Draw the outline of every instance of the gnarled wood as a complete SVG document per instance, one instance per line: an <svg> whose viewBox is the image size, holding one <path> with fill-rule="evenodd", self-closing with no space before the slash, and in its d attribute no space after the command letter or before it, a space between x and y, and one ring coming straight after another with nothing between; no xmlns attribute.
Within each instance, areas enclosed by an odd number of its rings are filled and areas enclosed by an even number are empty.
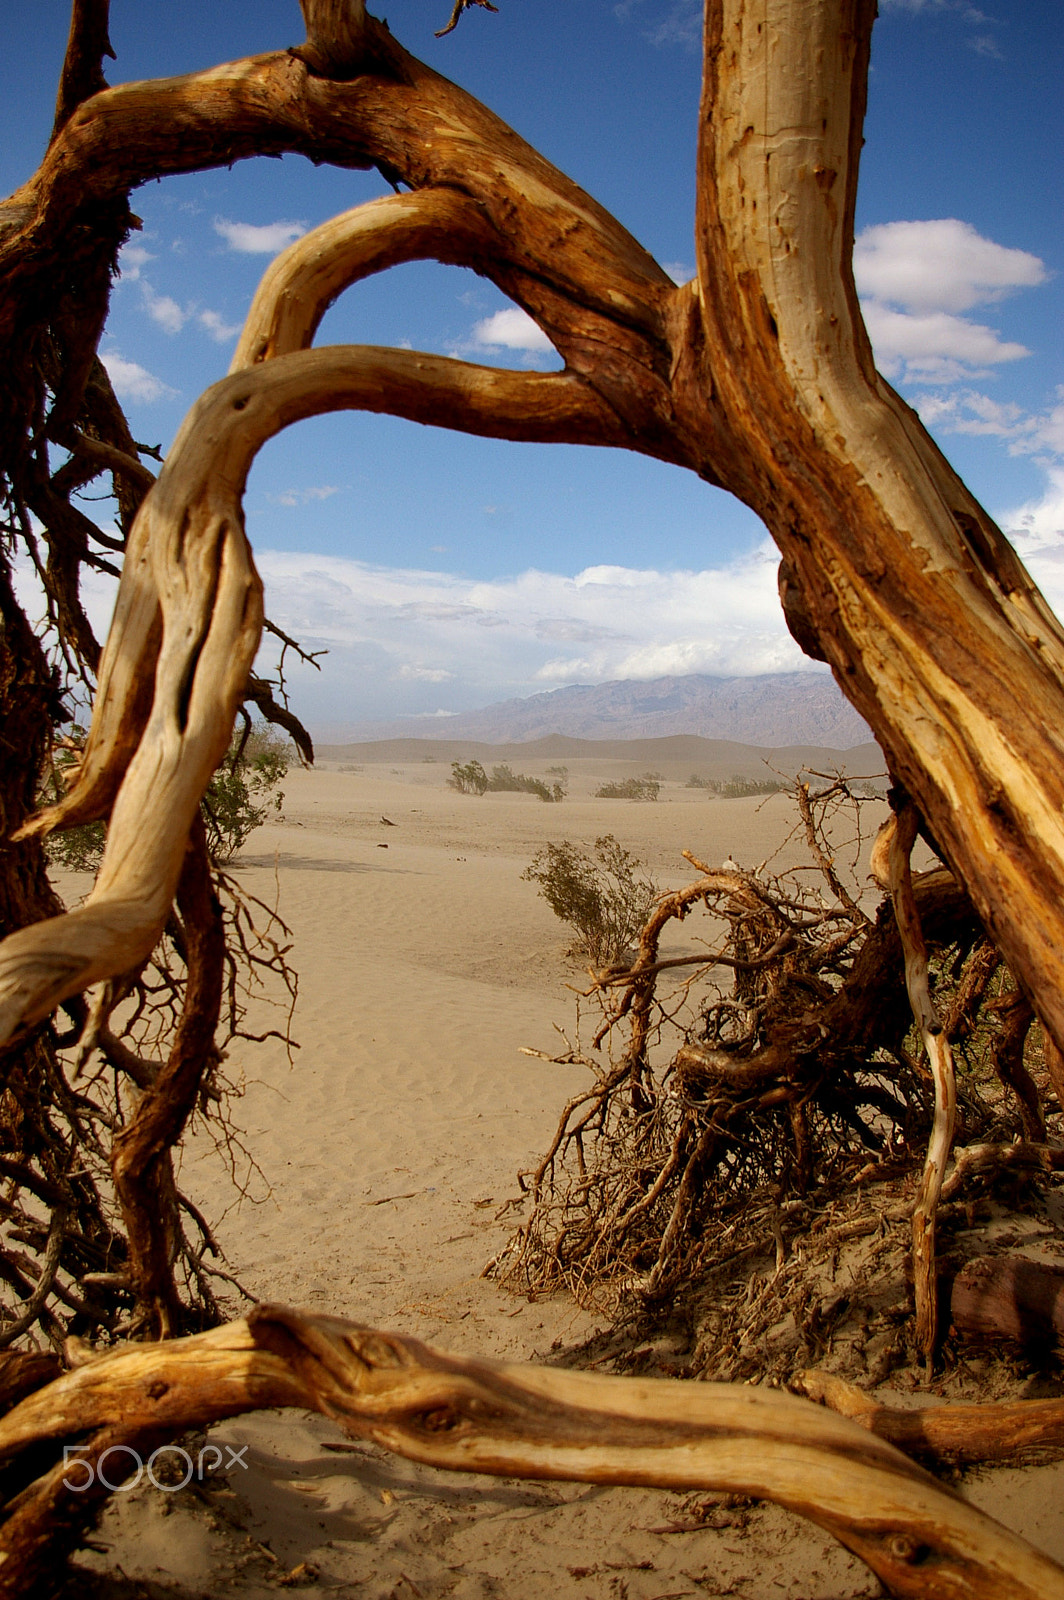
<svg viewBox="0 0 1064 1600"><path fill-rule="evenodd" d="M768 523L800 595L808 630L852 701L871 722L1010 965L1029 989L1058 1044L1064 1043L1064 739L1064 635L1009 546L950 469L913 414L874 372L848 266L873 0L714 0L709 4L699 178L698 281L677 290L614 221L473 100L407 55L379 25L365 19L374 70L346 84L315 76L293 55L264 57L157 86L130 85L94 98L72 116L35 179L0 211L0 297L17 311L29 241L38 273L86 208L158 172L211 165L224 127L226 161L254 151L297 149L346 164L373 163L417 189L456 189L475 200L506 249L481 267L540 322L574 372L581 373L619 418L627 445L688 466L743 497Z"/></svg>
<svg viewBox="0 0 1064 1600"><path fill-rule="evenodd" d="M875 1571L892 1594L930 1600L1063 1600L1064 1570L947 1490L895 1449L853 1422L774 1390L663 1380L643 1380L509 1364L443 1354L410 1338L264 1304L243 1321L190 1339L121 1350L78 1369L26 1399L0 1423L0 1456L10 1459L50 1441L57 1454L66 1439L86 1440L90 1454L102 1438L162 1440L183 1429L261 1406L296 1405L319 1410L353 1434L413 1459L444 1468L499 1475L692 1489L715 1488L774 1500L807 1517L842 1541ZM61 1462L23 1491L14 1516L0 1531L0 1596L12 1596L32 1580L42 1555L35 1501L50 1510L57 1500L64 1470Z"/></svg>
<svg viewBox="0 0 1064 1600"><path fill-rule="evenodd" d="M28 825L27 833L100 816L116 794L105 855L95 887L84 905L62 917L25 928L0 945L0 1043L44 1016L62 999L145 959L161 931L177 884L189 824L212 772L225 750L262 630L261 592L244 536L240 499L249 466L260 446L282 428L308 416L355 406L430 422L445 414L451 426L496 437L616 442L616 420L593 391L575 375L516 373L410 352L361 347L328 347L292 354L233 375L206 392L185 421L158 481L141 508L131 536L112 628L103 657L92 725L76 783L65 799ZM155 696L148 716L144 686L154 679Z"/></svg>
<svg viewBox="0 0 1064 1600"><path fill-rule="evenodd" d="M505 257L505 247L483 207L473 198L448 190L430 189L371 201L333 218L295 241L277 256L264 273L249 310L230 367L231 372L310 346L323 314L341 292L366 276L408 261L428 258L454 265L477 265L489 257Z"/></svg>
<svg viewBox="0 0 1064 1600"><path fill-rule="evenodd" d="M763 516L801 593L805 617L844 692L868 719L1013 970L1023 976L1058 1043L1064 1026L1060 912L1064 902L1063 633L1004 538L962 485L910 410L875 372L849 268L873 0L823 5L817 0L709 0L699 179L699 348L692 343L672 385L680 419L700 417L706 447L718 444L703 399L712 383L715 415L728 430L712 458L718 477Z"/></svg>

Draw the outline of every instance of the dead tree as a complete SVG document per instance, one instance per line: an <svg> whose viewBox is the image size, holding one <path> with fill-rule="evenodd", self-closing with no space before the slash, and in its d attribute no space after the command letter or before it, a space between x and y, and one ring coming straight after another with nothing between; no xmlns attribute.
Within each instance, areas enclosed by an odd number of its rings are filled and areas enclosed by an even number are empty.
<svg viewBox="0 0 1064 1600"><path fill-rule="evenodd" d="M300 48L173 81L162 99L148 82L94 94L104 5L78 7L71 79L88 98L64 97L58 133L38 173L0 209L0 339L14 374L40 358L43 336L77 300L81 314L48 418L49 431L73 436L115 250L129 226L128 192L147 178L286 149L381 170L414 192L364 210L328 269L325 295L292 260L307 309L250 325L239 360L253 365L214 394L213 405L255 409L257 440L303 415L356 404L494 436L615 444L684 465L737 494L762 516L781 549L784 607L802 644L829 661L840 685L878 734L896 777L909 792L1058 1045L1064 1046L1064 783L1055 730L1064 725L1064 634L1001 534L955 476L912 412L875 372L849 268L873 0L810 5L807 0L710 0L706 11L704 92L698 158L697 279L678 289L618 224L473 99L409 56L359 2L305 5L310 40ZM537 319L566 360L560 375L511 374L395 351L302 352L327 298L346 282L399 261L426 256L474 267ZM115 736L120 744L65 814L104 813L148 717L141 703L125 729L93 730L96 759ZM0 417L0 449L27 423L17 382ZM122 701L124 670L111 655L99 687ZM48 269L61 263L72 292L62 308ZM15 1001L15 1027L38 1008Z"/></svg>
<svg viewBox="0 0 1064 1600"><path fill-rule="evenodd" d="M935 1038L906 883L916 807L1058 1047L1064 1040L1064 634L1008 545L874 366L849 265L874 0L707 0L698 172L697 278L678 288L617 222L475 100L412 58L357 0L304 0L305 44L173 81L104 88L107 0L77 0L52 142L38 172L0 207L0 352L9 382L0 399L0 442L10 542L42 520L48 554L39 567L63 651L97 683L91 731L73 790L46 813L30 817L49 726L62 716L56 677L0 572L0 711L19 758L4 765L2 805L6 844L0 877L0 1043L22 1061L59 1004L84 1026L83 990L144 964L167 924L176 895L202 902L203 882L182 878L195 812L245 696L263 622L262 593L241 517L242 486L257 449L278 430L317 412L362 407L494 437L615 445L685 466L738 495L763 518L780 547L783 608L802 646L822 659L879 736L902 791L891 872L915 1008ZM95 358L118 248L133 224L128 194L150 178L286 151L378 171L410 189L324 226L281 257L265 278L229 375L197 402L153 486ZM328 301L359 277L419 257L473 267L534 317L565 359L560 374L516 374L401 350L309 348ZM993 1571L982 1592L1016 1594L1016 1553L980 1555L967 1531L941 1564L930 1526L886 1512L889 1582L906 1592L960 1592L949 1561ZM190 1015L187 1059L177 1056L160 1105L130 1132L115 1182L134 1206L167 1187L158 1152L184 1123L180 1103L209 1054L208 1032ZM60 915L44 876L38 840L50 829L109 818L104 864L86 905ZM114 628L99 659L77 594L80 565L108 561L123 557ZM69 488L108 472L124 511L118 550L69 506ZM142 1255L144 1291L165 1332L169 1290L154 1246ZM200 975L185 997L209 1012L217 961L205 926ZM1031 1594L1061 1594L1058 1570L1028 1557ZM448 1432L455 1417L447 1387L425 1415L431 1434ZM942 1138L931 1151L924 1220L931 1216L942 1173ZM948 1145L949 1062L942 1058L943 1124ZM48 444L70 453L52 473ZM852 1544L863 1513L845 1512Z"/></svg>

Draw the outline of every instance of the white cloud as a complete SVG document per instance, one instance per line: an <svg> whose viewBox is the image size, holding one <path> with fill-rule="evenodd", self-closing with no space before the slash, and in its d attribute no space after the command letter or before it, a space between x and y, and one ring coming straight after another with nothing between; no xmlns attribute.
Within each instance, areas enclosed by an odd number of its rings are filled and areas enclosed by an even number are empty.
<svg viewBox="0 0 1064 1600"><path fill-rule="evenodd" d="M688 283L695 275L695 268L688 263L680 261L661 262L663 269L676 285L682 285Z"/></svg>
<svg viewBox="0 0 1064 1600"><path fill-rule="evenodd" d="M214 229L226 242L231 250L241 253L274 255L305 234L307 230L307 223L279 221L263 225L253 225L219 217L214 220Z"/></svg>
<svg viewBox="0 0 1064 1600"><path fill-rule="evenodd" d="M1064 564L1064 465L1048 469L1048 485L1042 496L1002 515L1001 525L1025 560L1029 560L1040 552L1057 552L1057 560Z"/></svg>
<svg viewBox="0 0 1064 1600"><path fill-rule="evenodd" d="M120 251L118 261L120 276L124 281L137 281L147 263L157 258L146 247L138 242L129 242Z"/></svg>
<svg viewBox="0 0 1064 1600"><path fill-rule="evenodd" d="M434 669L412 664L405 664L399 668L399 678L409 681L416 681L432 683L440 683L452 680L455 674L445 669Z"/></svg>
<svg viewBox="0 0 1064 1600"><path fill-rule="evenodd" d="M909 312L962 312L981 304L991 303L1020 288L1037 286L1047 280L1046 268L1037 256L1022 250L1004 247L978 234L971 225L955 218L926 221L900 221L864 228L854 244L854 269L859 293L874 300L900 306Z"/></svg>
<svg viewBox="0 0 1064 1600"><path fill-rule="evenodd" d="M991 59L1004 61L1005 57L995 38L991 34L973 35L967 42L969 48L976 53Z"/></svg>
<svg viewBox="0 0 1064 1600"><path fill-rule="evenodd" d="M196 313L196 319L213 340L219 343L227 343L236 338L241 330L241 324L231 324L226 322L220 313L209 309L205 309Z"/></svg>
<svg viewBox="0 0 1064 1600"><path fill-rule="evenodd" d="M1064 618L1064 466L1053 466L1048 469L1046 489L1041 496L999 516L998 520L1057 616Z"/></svg>
<svg viewBox="0 0 1064 1600"><path fill-rule="evenodd" d="M395 715L397 687L449 683L462 704L481 703L558 684L696 672L748 675L810 667L785 629L776 589L777 554L767 537L754 551L723 567L697 572L664 572L609 566L590 567L572 577L531 569L511 578L477 581L441 572L386 568L334 557L272 551L256 553L266 586L267 613L309 648L329 650L321 674L303 673L298 680L299 705L311 719L353 714L352 694L359 696L359 716Z"/></svg>
<svg viewBox="0 0 1064 1600"><path fill-rule="evenodd" d="M101 352L101 360L108 373L116 394L121 399L135 402L148 403L175 396L176 392L138 363L125 359L117 351Z"/></svg>
<svg viewBox="0 0 1064 1600"><path fill-rule="evenodd" d="M512 307L497 312L475 324L472 334L472 343L479 348L503 348L555 354L554 346L532 318L523 309Z"/></svg>
<svg viewBox="0 0 1064 1600"><path fill-rule="evenodd" d="M953 392L936 392L918 398L917 407L925 424L946 433L996 437L1006 442L1010 454L1042 457L1044 465L1049 465L1053 458L1064 458L1064 390L1060 391L1058 403L1041 413L1029 413L1014 403L998 401L976 390L967 389Z"/></svg>
<svg viewBox="0 0 1064 1600"><path fill-rule="evenodd" d="M139 283L143 305L151 319L169 335L178 335L190 321L198 324L216 343L229 343L241 332L241 324L229 324L219 312L207 308L199 309L194 302L183 307L171 296L159 293L143 275L139 264L133 276ZM142 252L144 262L153 258ZM129 275L123 272L123 278Z"/></svg>
<svg viewBox="0 0 1064 1600"><path fill-rule="evenodd" d="M977 374L985 367L1019 359L1031 353L1022 344L1001 340L992 328L945 312L937 312L915 315L897 311L876 301L868 301L862 306L864 318L879 367L889 378L903 369L908 380L951 383Z"/></svg>
<svg viewBox="0 0 1064 1600"><path fill-rule="evenodd" d="M878 364L886 376L914 383L950 384L986 375L994 367L1030 354L1023 344L1002 339L993 328L960 315L978 305L994 304L1011 292L1044 283L1049 275L1040 259L1027 251L1007 248L981 236L971 225L953 218L922 222L896 222L865 228L854 244L854 269L864 316Z"/></svg>
<svg viewBox="0 0 1064 1600"><path fill-rule="evenodd" d="M145 306L150 317L169 334L175 335L181 331L190 314L183 310L172 297L155 293L147 282L142 279L142 289Z"/></svg>

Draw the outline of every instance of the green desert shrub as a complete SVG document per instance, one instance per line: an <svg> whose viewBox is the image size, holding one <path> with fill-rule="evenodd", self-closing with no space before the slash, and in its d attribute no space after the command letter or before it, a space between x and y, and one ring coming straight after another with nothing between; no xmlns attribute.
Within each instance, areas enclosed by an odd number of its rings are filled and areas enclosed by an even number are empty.
<svg viewBox="0 0 1064 1600"><path fill-rule="evenodd" d="M448 782L449 786L455 789L460 793L482 795L486 792L489 780L481 762L474 760L462 765L458 760L453 760L451 764L452 775Z"/></svg>
<svg viewBox="0 0 1064 1600"><path fill-rule="evenodd" d="M494 765L490 778L479 761L474 760L463 765L455 759L452 763L452 775L448 782L457 792L481 796L487 792L523 792L535 794L544 802L560 802L566 795L565 783L557 780L550 784L541 779L514 772L508 764Z"/></svg>
<svg viewBox="0 0 1064 1600"><path fill-rule="evenodd" d="M703 789L717 797L726 799L765 796L787 790L791 786L778 778L765 778L755 779L736 774L726 779L716 780L693 774L687 782L687 787Z"/></svg>
<svg viewBox="0 0 1064 1600"><path fill-rule="evenodd" d="M636 941L659 890L652 880L641 874L642 863L609 834L595 840L593 855L567 840L547 843L534 857L521 877L535 883L555 915L573 928L579 937L571 949L589 957L598 966L625 960Z"/></svg>
<svg viewBox="0 0 1064 1600"><path fill-rule="evenodd" d="M58 865L76 871L95 870L102 856L106 835L105 823L98 821L75 826L49 836L44 845L48 859ZM85 727L75 724L66 738L53 747L52 759L37 793L38 807L53 805L66 794L80 761L86 737Z"/></svg>
<svg viewBox="0 0 1064 1600"><path fill-rule="evenodd" d="M278 786L287 774L293 752L288 740L267 724L257 724L244 736L239 732L235 734L225 757L211 779L201 805L207 830L208 846L212 860L218 864L228 861L245 843L253 831L281 813L285 796Z"/></svg>
<svg viewBox="0 0 1064 1600"><path fill-rule="evenodd" d="M552 784L548 785L544 780L513 772L509 765L501 764L493 767L491 777L488 781L487 788L489 792L522 792L533 793L546 802L560 802L565 796L566 791L564 783L556 779Z"/></svg>
<svg viewBox="0 0 1064 1600"><path fill-rule="evenodd" d="M660 790L660 782L656 774L648 773L640 777L635 777L603 784L595 792L595 798L631 800L657 801Z"/></svg>

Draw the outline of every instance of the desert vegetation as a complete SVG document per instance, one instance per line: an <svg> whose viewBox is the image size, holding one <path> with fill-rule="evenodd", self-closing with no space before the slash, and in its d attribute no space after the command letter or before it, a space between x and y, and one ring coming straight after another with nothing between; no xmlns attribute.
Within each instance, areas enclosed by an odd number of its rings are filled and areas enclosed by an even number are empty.
<svg viewBox="0 0 1064 1600"><path fill-rule="evenodd" d="M794 1504L856 1551L896 1594L1020 1598L1064 1595L1061 1569L965 1505L860 1425L767 1389L750 1398L667 1386L650 1399L618 1378L531 1369L506 1372L343 1324L262 1305L245 1321L173 1338L218 1320L212 1228L179 1193L172 1154L194 1113L216 1115L225 1032L241 1026L240 987L265 972L288 984L279 929L251 933L247 904L226 899L199 808L248 705L312 753L283 689L254 675L265 604L244 528L241 491L256 451L278 430L310 414L361 407L496 437L635 448L734 491L762 517L779 546L781 602L796 640L831 670L881 740L892 774L891 815L876 858L890 907L870 917L810 829L823 886L707 870L652 909L631 967L595 980L606 1002L600 1039L629 1030L615 1062L569 1112L534 1186L538 1207L519 1254L530 1283L552 1250L566 1281L623 1279L649 1298L732 1247L700 1196L743 1197L742 1215L779 1231L780 1275L819 1174L851 1197L899 1151L921 1170L904 1218L917 1302L912 1347L930 1365L940 1349L935 1242L938 1203L975 1176L1017 1165L1007 1134L1019 1116L1031 1170L1053 1168L1045 1110L1064 1047L1064 781L1055 731L1064 725L1064 633L1004 538L873 364L849 266L874 0L706 4L704 102L697 157L697 280L678 287L618 222L470 96L414 59L357 0L303 0L303 43L167 83L106 87L107 0L76 0L51 142L39 170L0 207L0 460L4 523L0 699L8 757L0 774L0 1038L4 1051L4 1246L6 1389L2 1594L39 1587L94 1505L65 1491L63 1447L76 1440L81 1463L259 1404L313 1405L365 1436L431 1462L503 1473L724 1486ZM299 239L266 272L227 376L197 401L162 469L133 436L97 355L118 249L135 225L129 194L154 177L286 151L381 171L396 191ZM475 267L537 321L565 361L559 373L504 371L401 349L311 346L334 296L371 272L424 256ZM700 906L731 933L691 964L693 1019L661 1004L659 931ZM46 876L46 836L107 821L101 866L87 901L66 911ZM39 787L73 679L93 685L93 718L71 787L40 812ZM995 1004L1011 1041L964 1127L977 1141L952 1158L959 1111L974 1097L953 1056ZM116 618L102 650L81 604L79 573L113 568L123 563ZM48 600L48 640L32 628L12 586L14 550L27 552ZM114 493L118 533L104 533L74 501L100 480ZM70 1336L151 1341L82 1363ZM928 882L909 867L921 831L944 863ZM1059 1439L1059 1401L1022 1435ZM736 973L731 994L696 986L718 966ZM972 1437L1015 1439L1015 1418L997 1418ZM1042 1071L1022 1053L1034 1018L1041 1028ZM550 1192L560 1157L580 1180ZM933 990L932 953L957 987Z"/></svg>
<svg viewBox="0 0 1064 1600"><path fill-rule="evenodd" d="M624 961L636 941L658 892L655 882L642 872L642 863L610 834L597 838L591 853L566 840L549 843L535 855L522 876L538 885L539 891L557 917L571 927L578 936L571 952L588 959L596 966Z"/></svg>
<svg viewBox="0 0 1064 1600"><path fill-rule="evenodd" d="M608 799L644 801L656 801L660 793L660 782L653 774L647 774L640 777L633 777L605 782L594 791L597 798Z"/></svg>
<svg viewBox="0 0 1064 1600"><path fill-rule="evenodd" d="M532 793L543 801L557 803L566 797L565 777L556 777L549 785L545 780L513 772L509 764L496 764L489 776L480 762L474 759L466 763L452 760L452 770L448 785L460 793L480 796L493 792Z"/></svg>
<svg viewBox="0 0 1064 1600"><path fill-rule="evenodd" d="M793 1382L830 1339L854 1344L853 1371L866 1377L865 1349L873 1349L879 1382L894 1365L921 1359L926 1350L904 1294L906 1231L936 1116L932 1064L906 995L904 946L890 900L870 900L860 875L870 811L883 812L862 781L820 779L794 785L795 828L777 860L752 873L686 858L699 875L681 890L649 899L634 960L595 974L581 995L575 1033L554 1060L586 1069L590 1081L569 1100L543 1161L525 1177L533 1209L492 1269L535 1295L563 1286L637 1327L686 1317L696 1348L689 1376ZM958 1154L947 1186L948 1233L966 1221L975 1197L1026 1190L1025 1205L1045 1218L1041 1188L1064 1163L1059 1144L1064 1086L1034 1016L951 875L939 864L911 879L929 952L929 983L956 1066ZM876 1235L876 1250L863 1246L845 1296L828 1292L825 1265L847 1243ZM698 955L661 958L661 940L679 922L691 939L695 916L703 924ZM927 1315L961 1272L973 1247L952 1245ZM893 1273L893 1291L885 1306L876 1299Z"/></svg>
<svg viewBox="0 0 1064 1600"><path fill-rule="evenodd" d="M687 783L687 787L703 790L712 795L723 799L746 798L783 792L788 786L784 780L775 777L753 778L736 775L719 780L692 774Z"/></svg>
<svg viewBox="0 0 1064 1600"><path fill-rule="evenodd" d="M279 787L289 767L293 754L290 741L267 725L254 725L249 717L232 739L224 758L211 778L200 805L211 860L217 867L225 864L241 849L253 832L270 817L280 814L285 797ZM76 825L51 835L44 845L50 862L75 871L95 871L101 863L107 832L102 820ZM41 806L56 804L73 781L84 751L85 730L76 724L53 747L38 799Z"/></svg>

